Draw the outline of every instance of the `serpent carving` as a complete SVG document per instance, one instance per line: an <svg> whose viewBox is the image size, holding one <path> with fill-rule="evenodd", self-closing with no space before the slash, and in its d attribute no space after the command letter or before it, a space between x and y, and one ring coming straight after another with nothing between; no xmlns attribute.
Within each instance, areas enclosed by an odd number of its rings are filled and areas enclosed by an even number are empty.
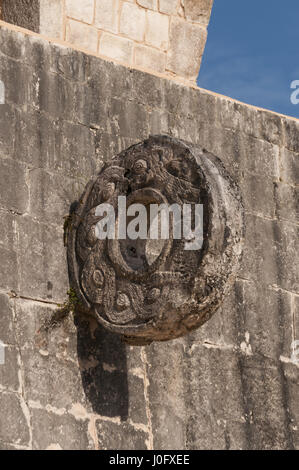
<svg viewBox="0 0 299 470"><path fill-rule="evenodd" d="M72 226L68 239L68 260L71 285L75 290L83 306L106 328L124 337L127 342L140 345L179 337L199 327L210 318L219 306L235 279L242 251L243 225L243 209L238 187L234 183L217 157L191 144L166 136L153 136L147 140L131 147L112 159L87 186L81 200L72 216ZM175 239L171 231L169 239L98 239L96 228L100 218L97 214L97 207L102 203L110 204L115 210L116 227L120 222L120 215L118 206L119 196L126 196L127 208L134 204L142 204L148 208L151 204L184 205L203 204L203 243L199 250L185 250L187 239Z"/></svg>

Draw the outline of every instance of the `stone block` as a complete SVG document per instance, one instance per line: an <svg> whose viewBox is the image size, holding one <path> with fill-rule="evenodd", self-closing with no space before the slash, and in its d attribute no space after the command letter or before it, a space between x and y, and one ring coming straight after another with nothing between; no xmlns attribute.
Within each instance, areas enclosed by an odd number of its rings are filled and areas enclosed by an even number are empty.
<svg viewBox="0 0 299 470"><path fill-rule="evenodd" d="M69 287L67 270L66 265L66 256L65 249L63 245L63 230L47 223L40 223L27 216L22 218L18 219L17 227L19 239L19 245L18 249L19 263L18 281L21 295L30 298L50 300L62 303L66 298L66 294Z"/></svg>
<svg viewBox="0 0 299 470"><path fill-rule="evenodd" d="M267 289L259 283L244 282L243 295L243 325L240 329L240 335L243 333L243 340L241 336L239 346L244 353L267 357L278 361L280 356L291 357L292 333L292 325L293 321L291 303L291 295L282 290Z"/></svg>
<svg viewBox="0 0 299 470"><path fill-rule="evenodd" d="M289 423L290 439L292 440L292 444L289 448L299 449L299 405L298 401L299 385L299 367L293 364L287 363L282 364L283 372L285 380L285 392L288 398L288 410L287 410Z"/></svg>
<svg viewBox="0 0 299 470"><path fill-rule="evenodd" d="M19 392L20 390L19 376L20 372L19 367L19 354L17 348L14 346L9 346L5 345L5 363L0 365L0 388L9 391L15 392Z"/></svg>
<svg viewBox="0 0 299 470"><path fill-rule="evenodd" d="M48 304L41 302L20 299L16 299L15 303L16 313L16 325L15 330L18 344L22 350L34 350L38 356L40 354L47 358L50 355L71 360L76 360L76 356L75 352L77 344L76 328L75 328L71 312L68 317L57 320L57 314L61 308L56 305Z"/></svg>
<svg viewBox="0 0 299 470"><path fill-rule="evenodd" d="M153 10L157 10L158 8L158 0L137 0L137 4L147 9Z"/></svg>
<svg viewBox="0 0 299 470"><path fill-rule="evenodd" d="M296 268L298 261L298 226L285 221L268 220L258 217L247 215L246 220L246 225L245 242L243 258L241 265L240 276L246 279L254 280L262 285L274 285L293 292L299 292L299 274Z"/></svg>
<svg viewBox="0 0 299 470"><path fill-rule="evenodd" d="M1 416L0 437L0 441L7 443L12 443L18 445L28 445L30 439L28 421L29 421L28 412L24 404L16 393L0 392L0 404Z"/></svg>
<svg viewBox="0 0 299 470"><path fill-rule="evenodd" d="M240 178L239 184L243 199L244 207L247 212L258 214L265 217L271 218L275 218L275 203L274 199L275 185L273 178L265 176L255 175L244 173Z"/></svg>
<svg viewBox="0 0 299 470"><path fill-rule="evenodd" d="M1 19L6 22L11 23L20 27L34 31L38 33L39 31L39 14L40 0L14 0L12 3L11 0L2 0L1 5Z"/></svg>
<svg viewBox="0 0 299 470"><path fill-rule="evenodd" d="M148 11L146 17L146 21L145 42L149 45L157 48L166 51L168 47L169 27L169 17L158 12Z"/></svg>
<svg viewBox="0 0 299 470"><path fill-rule="evenodd" d="M299 153L299 124L298 120L297 120L293 118L289 118L283 117L285 118L281 118L283 129L284 138L285 138L284 144L286 148L290 151L297 153Z"/></svg>
<svg viewBox="0 0 299 470"><path fill-rule="evenodd" d="M26 180L26 170L24 166L16 161L9 159L0 159L0 206L7 209L20 213L24 213L27 209L28 205L28 186Z"/></svg>
<svg viewBox="0 0 299 470"><path fill-rule="evenodd" d="M95 26L102 30L108 31L114 33L118 33L118 28L119 14L120 4L119 0L96 0L95 21Z"/></svg>
<svg viewBox="0 0 299 470"><path fill-rule="evenodd" d="M148 114L145 106L141 105L138 103L131 101L124 102L117 99L111 99L110 105L108 113L109 120L111 116L111 132L119 136L127 137L136 141L141 140L148 136ZM114 120L112 120L112 116L114 116Z"/></svg>
<svg viewBox="0 0 299 470"><path fill-rule="evenodd" d="M11 213L4 209L0 209L1 227L1 231L2 229L1 236L0 245L8 250L16 250L17 245L16 244L16 239L15 226L17 215Z"/></svg>
<svg viewBox="0 0 299 470"><path fill-rule="evenodd" d="M38 92L35 104L35 108L40 111L44 111L47 115L53 119L57 119L59 118L73 121L75 114L75 109L76 99L78 92L78 88L76 84L65 78L60 74L47 73L46 71L41 71L39 78Z"/></svg>
<svg viewBox="0 0 299 470"><path fill-rule="evenodd" d="M277 228L278 250L278 258L277 262L279 273L279 280L278 285L287 290L297 293L299 293L299 272L298 268L299 262L299 225L292 223L283 221L278 224Z"/></svg>
<svg viewBox="0 0 299 470"><path fill-rule="evenodd" d="M248 214L245 219L245 241L242 261L239 275L243 278L255 281L264 285L279 285L278 263L277 259L279 247L280 239L277 222ZM255 256L251 255L255 252Z"/></svg>
<svg viewBox="0 0 299 470"><path fill-rule="evenodd" d="M66 78L73 81L82 83L87 81L90 75L90 65L95 56L91 55L84 54L80 51L75 49L66 48L62 48L57 45L53 44L50 49L49 60L49 71L61 75Z"/></svg>
<svg viewBox="0 0 299 470"><path fill-rule="evenodd" d="M0 280L0 287L3 291L4 289L8 292L12 290L17 291L18 289L18 272L17 255L15 251L6 248L0 245L0 257L1 261Z"/></svg>
<svg viewBox="0 0 299 470"><path fill-rule="evenodd" d="M133 42L127 39L120 37L115 36L108 33L103 33L100 38L99 53L105 56L128 64L132 63L133 53Z"/></svg>
<svg viewBox="0 0 299 470"><path fill-rule="evenodd" d="M163 13L170 15L174 15L177 11L179 7L179 0L159 0L159 10L162 14Z"/></svg>
<svg viewBox="0 0 299 470"><path fill-rule="evenodd" d="M94 4L95 0L81 0L80 2L71 0L66 0L66 4L65 6L66 10L66 14L67 16L80 21L90 24L92 24L93 20L94 12Z"/></svg>
<svg viewBox="0 0 299 470"><path fill-rule="evenodd" d="M15 32L8 27L1 24L0 35L0 51L5 55L11 58L20 59L24 56L24 41L26 41L22 34L16 36ZM7 5L11 4L10 0L6 0ZM3 6L3 0L2 4Z"/></svg>
<svg viewBox="0 0 299 470"><path fill-rule="evenodd" d="M37 76L33 74L30 68L22 62L17 62L12 60L9 57L3 56L0 62L0 76L5 88L5 103L8 104L13 104L19 106L24 106L28 103L31 103L34 99L34 92L37 81ZM6 126L13 124L9 120ZM4 104L3 112L5 112L6 108ZM7 114L8 119L12 118ZM25 82L28 86L23 86Z"/></svg>
<svg viewBox="0 0 299 470"><path fill-rule="evenodd" d="M51 38L64 39L63 22L64 21L63 14L63 0L40 0L40 33L47 36Z"/></svg>
<svg viewBox="0 0 299 470"><path fill-rule="evenodd" d="M77 364L69 360L61 358L58 359L53 355L46 356L36 350L26 349L22 355L24 367L24 380L27 400L40 403L42 407L48 406L63 410L70 410L75 403L80 403L85 409L86 403L83 387L82 387L80 371Z"/></svg>
<svg viewBox="0 0 299 470"><path fill-rule="evenodd" d="M170 40L167 58L167 69L172 72L185 78L191 80L196 78L198 73L199 68L205 45L207 34L205 29L198 25L186 23L185 21L179 19L173 18L170 27Z"/></svg>
<svg viewBox="0 0 299 470"><path fill-rule="evenodd" d="M33 449L36 450L90 450L93 448L89 438L88 427L88 421L78 421L73 417L66 413L59 415L44 409L31 409L32 419L32 427Z"/></svg>
<svg viewBox="0 0 299 470"><path fill-rule="evenodd" d="M209 22L211 12L214 0L183 0L185 15L187 20L194 22L198 22L202 24L208 24Z"/></svg>
<svg viewBox="0 0 299 470"><path fill-rule="evenodd" d="M1 293L0 296L0 329L1 331L0 336L0 340L5 344L15 344L15 336L14 323L13 302L11 298L7 294Z"/></svg>
<svg viewBox="0 0 299 470"><path fill-rule="evenodd" d="M299 341L299 295L295 295L293 300L294 304L294 319L293 323L294 333L294 339L295 341ZM299 343L293 346L296 353L296 357L298 357L298 362L299 360Z"/></svg>
<svg viewBox="0 0 299 470"><path fill-rule="evenodd" d="M96 426L98 437L98 444L100 450L111 450L118 449L119 451L124 450L147 450L147 445L148 435L143 431L139 429L136 429L131 425L127 423L117 423L101 420L96 421Z"/></svg>
<svg viewBox="0 0 299 470"><path fill-rule="evenodd" d="M299 187L291 186L288 184L281 183L277 183L274 188L275 190L276 212L277 217L282 220L287 220L294 223L299 223Z"/></svg>
<svg viewBox="0 0 299 470"><path fill-rule="evenodd" d="M161 79L151 74L146 73L136 70L133 82L130 91L130 98L135 99L138 97L138 102L144 105L151 111L153 110L162 112L165 114L168 112L160 109L159 103L163 102L164 98L164 92L163 83L161 83ZM152 93L148 93L148 89L152 89Z"/></svg>
<svg viewBox="0 0 299 470"><path fill-rule="evenodd" d="M259 357L245 357L243 356L240 361L240 372L242 380L243 401L246 409L248 426L247 429L248 449L253 450L279 450L292 449L292 439L289 427L288 411L286 406L281 406L281 403L286 403L287 397L283 373L280 365L273 364L273 362Z"/></svg>
<svg viewBox="0 0 299 470"><path fill-rule="evenodd" d="M123 3L120 19L120 32L129 38L133 39L137 41L143 41L145 32L146 18L146 11L136 5L127 3Z"/></svg>
<svg viewBox="0 0 299 470"><path fill-rule="evenodd" d="M282 182L294 185L298 185L299 175L299 153L295 153L285 148L281 148L281 176Z"/></svg>
<svg viewBox="0 0 299 470"><path fill-rule="evenodd" d="M145 46L139 45L135 47L135 65L144 69L151 71L155 71L159 73L165 72L166 54L155 49Z"/></svg>
<svg viewBox="0 0 299 470"><path fill-rule="evenodd" d="M172 449L184 449L186 438L186 420L187 422L185 391L186 377L186 365L184 349L182 340L176 340L169 343L157 343L145 348L146 359L148 364L147 368L148 380L149 380L148 393L155 449L167 450Z"/></svg>
<svg viewBox="0 0 299 470"><path fill-rule="evenodd" d="M95 28L83 23L70 19L67 21L66 34L66 41L76 45L79 47L95 53L97 52L98 44L98 32Z"/></svg>
<svg viewBox="0 0 299 470"><path fill-rule="evenodd" d="M24 129L27 129L27 138L26 133L22 132L16 143L19 149L23 146L29 150L32 148L32 151L24 152L22 156L30 161L33 160L33 168L43 168L49 171L57 171L61 175L85 180L93 175L97 170L99 164L95 150L95 130L81 124L75 124L65 121L58 120L54 121L37 113L37 117L28 115L28 119L24 123ZM34 149L33 144L40 134L42 137ZM30 126L36 121L36 128Z"/></svg>
<svg viewBox="0 0 299 470"><path fill-rule="evenodd" d="M68 215L71 204L78 200L81 195L88 178L83 181L74 174L72 178L66 177L60 174L53 174L41 169L34 169L30 171L30 215L31 215L40 219L42 223L54 223L62 228L64 223L64 217Z"/></svg>
<svg viewBox="0 0 299 470"><path fill-rule="evenodd" d="M201 346L194 343L186 361L187 375L186 379L187 387L186 394L189 398L187 400L187 422L186 437L188 449L207 449L223 450L233 448L232 440L234 436L234 425L238 430L238 447L247 448L246 435L246 411L243 404L242 385L239 368L239 358L232 348L219 345L209 345Z"/></svg>
<svg viewBox="0 0 299 470"><path fill-rule="evenodd" d="M14 151L15 129L15 112L12 107L7 104L1 104L0 123L0 157L5 157L12 156Z"/></svg>

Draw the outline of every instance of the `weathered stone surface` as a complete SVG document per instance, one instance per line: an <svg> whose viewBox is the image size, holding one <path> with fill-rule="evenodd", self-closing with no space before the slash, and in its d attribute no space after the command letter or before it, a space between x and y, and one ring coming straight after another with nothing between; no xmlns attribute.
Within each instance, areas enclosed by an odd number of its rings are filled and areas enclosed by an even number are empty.
<svg viewBox="0 0 299 470"><path fill-rule="evenodd" d="M14 83L13 87L5 86L5 103L9 104L12 103L19 106L23 106L32 100L34 95L35 80L29 68L23 63L15 62L14 64L9 58L5 57L1 57L0 66L0 71L1 79L4 84L10 83ZM9 120L6 125L11 125L11 117L12 113L7 115ZM29 84L25 87L23 86L24 82Z"/></svg>
<svg viewBox="0 0 299 470"><path fill-rule="evenodd" d="M88 50L92 52L97 52L98 40L98 32L96 29L92 28L85 24L70 19L67 24L66 33L66 40L71 43L75 44L84 49Z"/></svg>
<svg viewBox="0 0 299 470"><path fill-rule="evenodd" d="M6 104L1 104L0 123L0 157L7 157L11 152L14 146L14 141L15 115L14 110L12 110L10 106Z"/></svg>
<svg viewBox="0 0 299 470"><path fill-rule="evenodd" d="M32 427L33 449L36 450L40 449L49 450L70 450L93 449L92 444L88 438L88 434L87 430L88 424L86 421L77 421L71 416L67 414L60 415L44 410L35 409L31 410L32 418Z"/></svg>
<svg viewBox="0 0 299 470"><path fill-rule="evenodd" d="M279 183L274 186L275 193L276 207L276 215L279 219L286 220L291 221L289 222L299 223L299 187L291 186L288 184Z"/></svg>
<svg viewBox="0 0 299 470"><path fill-rule="evenodd" d="M214 0L183 0L184 11L186 16L187 20L190 20L194 22L198 22L204 24L208 24L213 3Z"/></svg>
<svg viewBox="0 0 299 470"><path fill-rule="evenodd" d="M147 373L149 378L148 395L151 417L151 423L153 435L153 448L162 450L178 448L185 448L186 438L186 403L185 399L186 373L186 366L184 349L181 340L175 340L172 344L172 350L170 355L169 352L168 343L154 344L145 348L145 356L147 363Z"/></svg>
<svg viewBox="0 0 299 470"><path fill-rule="evenodd" d="M240 343L240 349L246 353L279 360L280 356L290 357L291 353L292 335L292 326L293 320L290 294L280 290L270 289L266 290L264 286L260 285L255 285L250 282L244 282L243 291L243 329L243 339ZM276 341L272 341L275 336Z"/></svg>
<svg viewBox="0 0 299 470"><path fill-rule="evenodd" d="M70 81L64 78L63 75L57 74L51 74L43 71L39 74L38 81L38 91L35 101L34 99L35 106L38 110L43 111L54 120L59 118L72 121L74 120L77 91L77 86L71 86Z"/></svg>
<svg viewBox="0 0 299 470"><path fill-rule="evenodd" d="M90 24L92 24L93 20L94 12L94 6L95 0L86 0L79 2L71 0L66 0L66 15L77 20Z"/></svg>
<svg viewBox="0 0 299 470"><path fill-rule="evenodd" d="M299 126L298 120L293 119L289 119L283 118L282 121L283 135L285 136L285 140L284 144L286 148L287 149L293 152L299 153L299 140L298 136Z"/></svg>
<svg viewBox="0 0 299 470"><path fill-rule="evenodd" d="M105 56L110 57L123 62L130 63L132 62L133 50L133 45L132 41L128 40L128 39L115 36L108 33L103 33L100 38L99 53Z"/></svg>
<svg viewBox="0 0 299 470"><path fill-rule="evenodd" d="M299 419L299 405L298 401L299 387L299 368L295 364L285 363L283 366L283 371L285 379L285 388L286 398L289 405L287 412L288 413L287 418L289 422L290 438L292 439L292 443L295 449L298 449L299 445L299 432L297 424Z"/></svg>
<svg viewBox="0 0 299 470"><path fill-rule="evenodd" d="M170 14L168 15L175 14L178 8L178 0L159 0L159 10L161 13Z"/></svg>
<svg viewBox="0 0 299 470"><path fill-rule="evenodd" d="M64 223L63 217L67 216L75 194L78 198L85 185L85 181L78 178L76 178L76 174L71 175L74 177L67 177L62 175L53 174L40 169L32 169L29 174L30 188L30 208L29 212L31 216L39 218L43 223L59 223L59 216L60 218L60 224L62 228ZM47 213L47 219L43 220L44 214Z"/></svg>
<svg viewBox="0 0 299 470"><path fill-rule="evenodd" d="M28 206L28 187L26 179L26 175L24 166L10 159L0 159L0 205L5 208L20 213L24 213Z"/></svg>
<svg viewBox="0 0 299 470"><path fill-rule="evenodd" d="M119 8L119 0L103 0L99 1L96 1L95 18L95 26L99 27L105 31L109 31L115 33L117 32L118 28L118 17L117 12Z"/></svg>
<svg viewBox="0 0 299 470"><path fill-rule="evenodd" d="M75 403L85 404L84 396L84 392L81 386L81 377L78 365L63 357L57 358L51 355L47 355L43 350L33 349L35 350L26 349L22 355L24 366L24 381L27 400L40 403L42 407L50 406L59 409L66 410L70 410Z"/></svg>
<svg viewBox="0 0 299 470"><path fill-rule="evenodd" d="M17 392L20 390L19 376L20 372L19 367L19 352L16 347L12 346L7 346L6 344L5 351L5 365L0 364L0 389L4 389L8 391Z"/></svg>
<svg viewBox="0 0 299 470"><path fill-rule="evenodd" d="M166 54L163 52L157 51L156 49L140 45L135 47L135 65L144 69L149 70L153 70L162 74L165 68Z"/></svg>
<svg viewBox="0 0 299 470"><path fill-rule="evenodd" d="M0 408L1 412L0 433L0 442L17 444L18 445L29 445L30 438L29 429L29 413L23 400L17 394L10 392L4 392L0 391Z"/></svg>
<svg viewBox="0 0 299 470"><path fill-rule="evenodd" d="M295 185L298 185L299 173L299 153L292 152L287 149L283 148L281 152L281 176L282 182Z"/></svg>
<svg viewBox="0 0 299 470"><path fill-rule="evenodd" d="M186 400L186 431L187 447L191 449L216 449L223 450L231 448L230 427L233 431L232 434L236 437L234 423L239 432L238 439L240 448L246 449L247 444L246 433L246 413L243 402L245 392L242 388L242 381L240 376L238 356L231 348L224 345L208 345L202 346L194 344L187 355L185 368L187 376L185 380L188 385L185 394L188 398Z"/></svg>
<svg viewBox="0 0 299 470"><path fill-rule="evenodd" d="M15 331L13 321L14 321L13 306L13 302L9 296L5 294L0 294L0 307L1 323L1 327L0 340L6 344L15 344Z"/></svg>
<svg viewBox="0 0 299 470"><path fill-rule="evenodd" d="M67 275L67 270L65 266L65 250L63 246L63 224L58 228L48 223L40 223L29 217L18 219L17 226L19 237L18 255L19 263L19 269L17 273L19 286L22 295L27 297L62 302L65 300L68 288Z"/></svg>
<svg viewBox="0 0 299 470"><path fill-rule="evenodd" d="M62 39L64 35L63 26L63 12L64 4L63 0L39 0L40 6L40 25L39 32L51 38Z"/></svg>
<svg viewBox="0 0 299 470"><path fill-rule="evenodd" d="M165 15L163 15L157 12L147 11L146 21L145 42L150 45L162 50L166 51L168 47L169 27L169 18Z"/></svg>
<svg viewBox="0 0 299 470"><path fill-rule="evenodd" d="M0 449L106 448L205 449L299 449L297 345L292 341L299 341L298 214L295 204L297 191L298 124L296 120L253 108L201 90L193 89L57 45L0 27L0 79L6 83L6 105L0 105L0 151L2 168L0 260L0 339L9 345L9 362L14 365L11 371L3 369L0 399ZM79 196L78 180L83 183L121 151L147 138L150 133L163 133L192 142L219 156L229 172L242 188L246 217L244 254L238 279L233 290L209 322L186 338L139 348L126 346L117 336L102 329L94 320L72 314L41 337L37 333L47 320L52 318L58 307L54 302L63 303L67 298L68 283L62 225L69 207ZM21 352L16 366L16 350Z"/></svg>
<svg viewBox="0 0 299 470"><path fill-rule="evenodd" d="M96 425L99 445L99 450L111 450L118 449L119 451L132 449L133 445L135 450L147 450L147 434L140 430L135 429L132 425L124 423L125 424L111 422L107 421L97 421Z"/></svg>
<svg viewBox="0 0 299 470"><path fill-rule="evenodd" d="M276 210L274 199L275 187L275 182L273 182L273 178L270 178L266 176L254 175L245 173L243 177L241 175L240 181L240 185L242 192L244 200L244 204L248 207L248 203L250 203L250 210L251 212L267 218L274 219Z"/></svg>
<svg viewBox="0 0 299 470"><path fill-rule="evenodd" d="M1 0L1 18L5 21L33 31L39 32L39 16L40 0L14 0L13 2L10 0Z"/></svg>
<svg viewBox="0 0 299 470"><path fill-rule="evenodd" d="M144 36L145 27L146 21L146 13L144 9L140 8L136 5L127 3L123 3L121 12L120 21L120 32L129 38L134 39L138 41L142 41Z"/></svg>
<svg viewBox="0 0 299 470"><path fill-rule="evenodd" d="M0 281L0 285L1 289L3 289L7 292L11 290L17 290L18 286L17 256L15 252L0 245L0 256L1 262Z"/></svg>
<svg viewBox="0 0 299 470"><path fill-rule="evenodd" d="M151 10L157 10L158 6L158 0L137 0L137 4L145 8L147 8Z"/></svg>
<svg viewBox="0 0 299 470"><path fill-rule="evenodd" d="M296 294L293 298L294 306L294 331L294 339L295 341L299 341L299 296L297 295ZM299 343L297 343L293 345L294 347L294 352L296 353L295 357L299 357Z"/></svg>
<svg viewBox="0 0 299 470"><path fill-rule="evenodd" d="M174 18L171 23L170 28L170 39L166 69L170 71L186 78L191 79L196 76L197 76L202 55L204 50L206 39L206 30L200 26L193 24L189 24L179 19Z"/></svg>
<svg viewBox="0 0 299 470"><path fill-rule="evenodd" d="M286 403L287 398L287 394L281 366L276 366L268 362L257 357L244 359L241 362L241 374L245 405L247 410L248 435L249 448L255 450L263 449L274 450L292 449L293 445L287 406L281 406L281 403Z"/></svg>

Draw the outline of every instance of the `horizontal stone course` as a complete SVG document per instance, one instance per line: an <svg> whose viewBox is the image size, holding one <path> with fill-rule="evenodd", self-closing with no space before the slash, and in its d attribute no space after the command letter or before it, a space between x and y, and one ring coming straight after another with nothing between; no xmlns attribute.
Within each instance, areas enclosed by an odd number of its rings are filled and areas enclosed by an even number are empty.
<svg viewBox="0 0 299 470"><path fill-rule="evenodd" d="M17 0L17 4L11 15L7 0L3 0L3 19L18 25L27 27L52 39L58 39L97 55L105 56L129 66L140 68L147 67L151 73L164 75L170 79L176 78L187 83L195 83L197 77L206 40L207 28L212 8L213 0L35 0L31 3L26 0ZM135 47L140 44L147 45L167 54L168 58L167 63L159 61L159 66L155 66L153 60L149 60L147 49L138 49L139 59L134 61L130 52L124 50L130 46L125 47L125 39L132 41ZM103 44L98 39L105 34ZM178 25L175 29L169 25L174 23ZM115 36L110 38L104 33L109 33ZM146 58L140 57L143 52Z"/></svg>

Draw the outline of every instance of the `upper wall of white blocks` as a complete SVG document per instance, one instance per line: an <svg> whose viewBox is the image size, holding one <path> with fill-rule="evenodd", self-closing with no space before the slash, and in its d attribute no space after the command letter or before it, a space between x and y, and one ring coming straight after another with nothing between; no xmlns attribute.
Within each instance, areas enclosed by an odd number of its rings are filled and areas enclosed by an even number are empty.
<svg viewBox="0 0 299 470"><path fill-rule="evenodd" d="M206 41L208 25L213 4L213 0L40 0L40 33L53 38L58 38L91 52L120 62L129 66L194 83L198 74Z"/></svg>

